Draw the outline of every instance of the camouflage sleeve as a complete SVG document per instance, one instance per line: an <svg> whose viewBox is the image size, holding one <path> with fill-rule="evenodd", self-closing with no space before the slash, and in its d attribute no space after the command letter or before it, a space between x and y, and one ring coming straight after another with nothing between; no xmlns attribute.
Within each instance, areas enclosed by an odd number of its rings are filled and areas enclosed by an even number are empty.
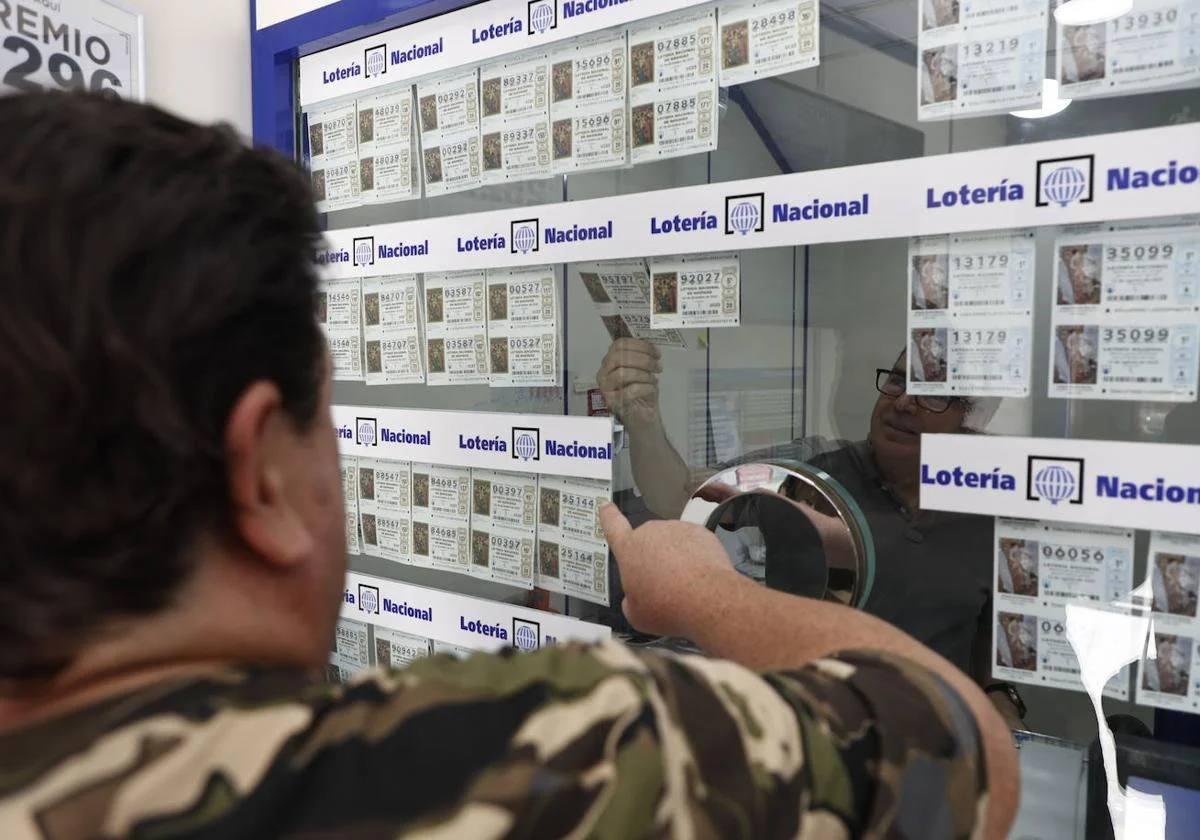
<svg viewBox="0 0 1200 840"><path fill-rule="evenodd" d="M448 836L541 838L567 835L618 838L645 836L713 837L875 837L966 838L973 833L986 790L975 721L960 700L937 677L904 662L865 654L847 654L792 672L762 678L732 663L691 657L635 653L617 644L588 648L553 648L511 659L483 656L456 663L440 657L417 663L393 677L407 688L373 713L395 728L377 744L390 751L399 736L410 767L424 766L420 802L427 807L414 828L446 830Z"/></svg>

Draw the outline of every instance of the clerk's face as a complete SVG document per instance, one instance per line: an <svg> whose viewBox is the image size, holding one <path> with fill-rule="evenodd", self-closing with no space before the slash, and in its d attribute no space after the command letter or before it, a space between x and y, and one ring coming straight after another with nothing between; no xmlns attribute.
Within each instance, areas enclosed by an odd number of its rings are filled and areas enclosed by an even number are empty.
<svg viewBox="0 0 1200 840"><path fill-rule="evenodd" d="M897 396L879 395L872 414L869 434L869 438L877 459L894 463L910 463L915 470L920 450L920 435L927 433L951 433L961 431L966 412L963 405L955 400L944 413L932 413L918 405L914 397L905 392ZM906 377L907 355L903 352L892 367L893 373L902 383Z"/></svg>

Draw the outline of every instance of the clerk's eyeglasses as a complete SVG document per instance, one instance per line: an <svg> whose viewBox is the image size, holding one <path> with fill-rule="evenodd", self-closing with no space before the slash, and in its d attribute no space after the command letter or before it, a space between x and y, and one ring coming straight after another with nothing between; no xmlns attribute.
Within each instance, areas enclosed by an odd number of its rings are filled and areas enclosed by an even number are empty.
<svg viewBox="0 0 1200 840"><path fill-rule="evenodd" d="M897 398L906 392L906 372L879 368L876 375L876 387L879 393L893 398ZM940 414L946 412L958 399L953 397L933 396L915 396L915 401L919 407L931 413Z"/></svg>

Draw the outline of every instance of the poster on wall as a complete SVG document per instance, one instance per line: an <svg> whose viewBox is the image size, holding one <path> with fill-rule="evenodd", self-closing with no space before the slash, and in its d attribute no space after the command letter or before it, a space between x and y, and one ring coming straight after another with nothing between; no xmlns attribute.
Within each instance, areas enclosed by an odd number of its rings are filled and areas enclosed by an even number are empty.
<svg viewBox="0 0 1200 840"><path fill-rule="evenodd" d="M1035 257L1035 234L1031 229L915 238L909 241L905 270L908 288L908 392L915 395L1002 396L1029 396L1031 370Z"/></svg>
<svg viewBox="0 0 1200 840"><path fill-rule="evenodd" d="M541 476L539 482L536 587L609 606L609 554L598 516L601 506L611 499L611 484L604 481Z"/></svg>
<svg viewBox="0 0 1200 840"><path fill-rule="evenodd" d="M1147 572L1151 601L1152 629L1140 667L1137 685L1137 703L1154 707L1192 711L1200 709L1200 620L1197 609L1197 594L1200 589L1200 537L1155 531L1151 533Z"/></svg>
<svg viewBox="0 0 1200 840"><path fill-rule="evenodd" d="M0 94L57 90L105 91L127 99L144 100L143 52L144 44L143 15L106 0L5 0L0 10Z"/></svg>
<svg viewBox="0 0 1200 840"><path fill-rule="evenodd" d="M740 260L737 253L654 258L650 260L651 306L650 327L654 330L685 328L731 327L740 325Z"/></svg>
<svg viewBox="0 0 1200 840"><path fill-rule="evenodd" d="M561 380L558 358L559 323L555 273L552 265L511 269L492 269L487 272L487 325L489 378L492 387L543 386L557 386Z"/></svg>
<svg viewBox="0 0 1200 840"><path fill-rule="evenodd" d="M361 281L356 278L325 279L319 285L317 296L317 319L325 333L333 365L333 379L341 381L363 381L361 318L362 312L362 292Z"/></svg>
<svg viewBox="0 0 1200 840"><path fill-rule="evenodd" d="M429 385L472 384L486 384L488 380L487 348L485 314L485 271L463 271L459 272L427 272L424 279L426 352L428 370L427 381Z"/></svg>
<svg viewBox="0 0 1200 840"><path fill-rule="evenodd" d="M1084 691L1078 658L1067 634L1067 604L1084 604L1101 610L1128 599L1133 586L1133 530L1081 526L1040 521L997 518L994 531L993 678L1018 683ZM1129 669L1127 665L1107 680L1103 695L1124 700L1129 698Z"/></svg>
<svg viewBox="0 0 1200 840"><path fill-rule="evenodd" d="M1084 25L1058 25L1057 72L1061 96L1068 98L1102 97L1196 85L1200 84L1200 5L1178 0L1135 0L1131 10L1117 19Z"/></svg>
<svg viewBox="0 0 1200 840"><path fill-rule="evenodd" d="M631 160L635 164L669 157L716 150L717 144L718 114L717 110L716 25L715 8L699 12L692 12L661 18L655 22L632 25L628 32L629 49L630 133Z"/></svg>
<svg viewBox="0 0 1200 840"><path fill-rule="evenodd" d="M551 154L553 171L557 173L599 169L623 165L627 162L626 125L627 40L625 30L570 41L550 53L551 85Z"/></svg>
<svg viewBox="0 0 1200 840"><path fill-rule="evenodd" d="M1200 226L1191 224L1173 227L1116 230L1111 227L1073 232L1055 240L1049 392L1050 397L1187 402L1196 400L1200 334Z"/></svg>
<svg viewBox="0 0 1200 840"><path fill-rule="evenodd" d="M471 68L421 80L417 84L417 117L421 151L421 165L425 195L432 196L473 189L482 184L481 171L480 119L478 71Z"/></svg>
<svg viewBox="0 0 1200 840"><path fill-rule="evenodd" d="M481 125L482 173L484 183L500 183L545 177L551 174L550 148L549 85L550 68L548 54L540 53L493 63L480 68L482 119Z"/></svg>
<svg viewBox="0 0 1200 840"><path fill-rule="evenodd" d="M425 382L420 334L420 316L421 294L420 285L415 274L363 278L362 284L365 378L367 385L376 385Z"/></svg>
<svg viewBox="0 0 1200 840"><path fill-rule="evenodd" d="M536 514L538 479L535 475L476 469L472 473L471 552L470 573L475 576L531 590L534 584L534 557L537 525Z"/></svg>
<svg viewBox="0 0 1200 840"><path fill-rule="evenodd" d="M819 6L816 0L756 0L723 4L719 7L720 45L720 59L719 74L720 86L725 87L813 67L819 63Z"/></svg>
<svg viewBox="0 0 1200 840"><path fill-rule="evenodd" d="M1049 0L984 0L965 4L954 0L923 0L919 5L918 60L918 119L922 121L1005 113L1015 109L1041 107L1045 68L1046 36Z"/></svg>
<svg viewBox="0 0 1200 840"><path fill-rule="evenodd" d="M411 86L405 86L401 89L362 98L357 101L358 163L360 182L360 197L363 205L399 201L418 197L420 193L419 181L416 177L416 162L414 156L413 103Z"/></svg>
<svg viewBox="0 0 1200 840"><path fill-rule="evenodd" d="M355 103L351 102L322 109L315 109L305 114L309 144L309 165L311 181L318 212L332 212L359 205L361 201L358 150L357 110Z"/></svg>
<svg viewBox="0 0 1200 840"><path fill-rule="evenodd" d="M586 290L596 307L602 322L614 341L620 338L636 338L661 346L687 347L686 342L680 332L674 329L655 330L651 329L651 307L649 274L645 262L640 260L621 260L577 264L576 269Z"/></svg>

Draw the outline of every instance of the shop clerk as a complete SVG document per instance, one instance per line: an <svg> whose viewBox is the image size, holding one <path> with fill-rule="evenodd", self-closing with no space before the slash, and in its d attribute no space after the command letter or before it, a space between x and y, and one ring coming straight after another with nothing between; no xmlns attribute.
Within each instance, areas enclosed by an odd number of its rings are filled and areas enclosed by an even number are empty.
<svg viewBox="0 0 1200 840"><path fill-rule="evenodd" d="M905 392L907 354L903 352L890 369L875 370L876 400L866 441L852 442L806 438L744 456L739 462L779 459L808 462L830 474L852 494L868 520L875 545L876 579L865 610L895 625L950 660L984 687L1012 726L1019 725L1021 701L1012 686L991 679L993 531L991 518L919 509L920 434L927 433L961 433L982 429L995 409L994 401L973 402L958 398L914 397ZM596 377L607 401L625 426L629 441L634 479L651 511L664 518L677 518L693 492L711 473L690 470L669 440L659 409L657 380L663 369L660 351L648 342L626 338L614 341Z"/></svg>

